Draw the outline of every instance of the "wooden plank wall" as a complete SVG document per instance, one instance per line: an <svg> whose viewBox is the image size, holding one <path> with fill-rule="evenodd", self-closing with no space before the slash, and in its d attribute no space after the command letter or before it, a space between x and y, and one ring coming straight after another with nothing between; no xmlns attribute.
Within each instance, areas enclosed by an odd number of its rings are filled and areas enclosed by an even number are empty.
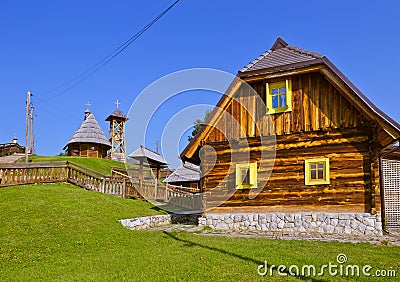
<svg viewBox="0 0 400 282"><path fill-rule="evenodd" d="M78 144L76 143L71 145L70 145L68 149L68 155L71 156L89 157L92 158L106 158L107 156L107 151L105 147L101 145L88 143L82 143ZM74 152L74 150L76 151L78 152Z"/></svg>
<svg viewBox="0 0 400 282"><path fill-rule="evenodd" d="M331 211L369 212L371 208L371 188L368 181L371 175L369 144L369 128L361 128L357 129L341 129L333 130L328 133L301 133L277 136L276 158L273 170L268 181L259 195L253 200L248 199L250 189L235 190L235 164L230 166L231 156L228 142L213 143L213 147L217 154L217 165L212 168L213 162L207 162L207 158L203 158L201 167L204 171L212 169L203 179L203 187L206 192L218 186L218 192L214 192L207 199L207 205L211 206L226 196L226 193L234 193L232 197L222 205L226 207L243 206L264 206L281 210L300 211L318 209L323 207ZM304 181L304 159L315 157L330 157L330 176L331 184L325 185L305 186ZM257 161L260 167L261 150L255 149L260 147L260 138L248 138L247 143L251 162ZM269 172L261 170L257 171L260 184ZM240 164L240 158L235 160ZM247 146L243 143L243 149Z"/></svg>

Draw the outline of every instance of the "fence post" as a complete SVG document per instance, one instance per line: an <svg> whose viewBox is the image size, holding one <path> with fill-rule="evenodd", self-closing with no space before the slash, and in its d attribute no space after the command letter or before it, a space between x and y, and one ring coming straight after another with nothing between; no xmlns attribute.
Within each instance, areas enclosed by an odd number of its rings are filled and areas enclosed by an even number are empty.
<svg viewBox="0 0 400 282"><path fill-rule="evenodd" d="M105 185L106 179L104 178L102 178L101 192L104 193L105 193Z"/></svg>
<svg viewBox="0 0 400 282"><path fill-rule="evenodd" d="M123 192L122 197L125 198L127 193L126 188L126 179L124 176L123 181L122 194Z"/></svg>

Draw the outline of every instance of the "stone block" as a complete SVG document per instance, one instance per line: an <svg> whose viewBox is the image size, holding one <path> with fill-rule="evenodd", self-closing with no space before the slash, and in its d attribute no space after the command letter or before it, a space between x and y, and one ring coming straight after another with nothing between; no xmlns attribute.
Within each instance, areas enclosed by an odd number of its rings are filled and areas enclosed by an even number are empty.
<svg viewBox="0 0 400 282"><path fill-rule="evenodd" d="M340 227L339 226L335 227L335 228L333 233L340 234L342 234L344 231L344 227Z"/></svg>
<svg viewBox="0 0 400 282"><path fill-rule="evenodd" d="M276 231L278 227L276 222L271 222L270 225L270 230L275 231Z"/></svg>
<svg viewBox="0 0 400 282"><path fill-rule="evenodd" d="M226 230L228 229L228 225L224 222L219 222L215 227L216 230Z"/></svg>
<svg viewBox="0 0 400 282"><path fill-rule="evenodd" d="M324 222L326 218L325 214L320 213L318 214L317 215L317 221L322 222Z"/></svg>
<svg viewBox="0 0 400 282"><path fill-rule="evenodd" d="M304 215L303 217L305 222L311 222L312 220L312 219L311 215Z"/></svg>
<svg viewBox="0 0 400 282"><path fill-rule="evenodd" d="M360 233L364 233L365 229L366 229L366 225L362 223L357 227L357 229Z"/></svg>
<svg viewBox="0 0 400 282"><path fill-rule="evenodd" d="M285 223L284 224L284 228L294 228L295 226L296 225L292 222L287 222Z"/></svg>
<svg viewBox="0 0 400 282"><path fill-rule="evenodd" d="M331 225L326 225L324 228L325 233L332 234L335 229L335 227Z"/></svg>
<svg viewBox="0 0 400 282"><path fill-rule="evenodd" d="M375 220L370 218L367 218L366 221L366 225L373 227L375 226Z"/></svg>
<svg viewBox="0 0 400 282"><path fill-rule="evenodd" d="M344 229L344 233L347 234L351 234L352 232L352 228L349 226L345 226Z"/></svg>
<svg viewBox="0 0 400 282"><path fill-rule="evenodd" d="M349 214L345 213L339 213L338 217L340 221L341 219L344 220L350 219L350 218Z"/></svg>
<svg viewBox="0 0 400 282"><path fill-rule="evenodd" d="M285 214L284 219L286 222L294 222L294 214L289 213L291 214Z"/></svg>

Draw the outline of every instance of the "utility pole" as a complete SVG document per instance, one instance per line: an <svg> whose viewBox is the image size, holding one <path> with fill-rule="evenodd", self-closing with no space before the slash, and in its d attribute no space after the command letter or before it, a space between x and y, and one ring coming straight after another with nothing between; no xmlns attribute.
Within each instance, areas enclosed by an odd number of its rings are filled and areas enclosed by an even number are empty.
<svg viewBox="0 0 400 282"><path fill-rule="evenodd" d="M34 140L33 129L34 111L34 107L32 103L30 106L30 138L30 145L29 152L30 154L34 154Z"/></svg>
<svg viewBox="0 0 400 282"><path fill-rule="evenodd" d="M30 102L31 94L28 90L27 94L26 107L26 126L25 151L25 163L29 162L28 161L28 155L29 137L29 126L30 116L29 118L30 112Z"/></svg>

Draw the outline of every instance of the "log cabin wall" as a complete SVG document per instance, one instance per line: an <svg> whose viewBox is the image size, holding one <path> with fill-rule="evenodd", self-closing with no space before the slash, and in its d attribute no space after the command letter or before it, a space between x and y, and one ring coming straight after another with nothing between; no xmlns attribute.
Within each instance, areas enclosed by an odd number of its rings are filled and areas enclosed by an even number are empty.
<svg viewBox="0 0 400 282"><path fill-rule="evenodd" d="M71 156L89 157L92 158L107 158L107 148L98 144L86 143L75 143L68 147L68 155Z"/></svg>
<svg viewBox="0 0 400 282"><path fill-rule="evenodd" d="M292 76L292 111L270 115L262 115L254 104L254 97L238 98L239 103L233 99L225 110L237 121L236 125L227 118L221 118L216 125L220 130L212 129L203 144L211 145L217 156L216 166L202 178L201 184L204 191L208 191L217 186L226 192L235 188L235 176L234 165L230 169L231 155L229 141L236 140L239 144L248 142L251 161L257 161L259 166L262 147L260 147L260 136L276 135L276 161L268 182L258 196L253 200L248 199L249 189L236 190L231 198L223 204L228 207L249 206L262 206L272 210L308 211L313 210L323 211L380 212L379 176L378 149L387 138L384 134L378 135L379 129L376 124L365 119L321 74L316 72ZM304 162L306 158L328 157L330 161L330 184L309 186L304 182ZM275 82L274 80L252 82L251 85L265 103L266 95L266 83ZM213 161L206 159L210 148L204 147L201 169L205 172L211 169ZM208 205L212 205L212 201L217 200L224 192L208 197ZM262 178L266 172L258 171L258 179ZM250 113L239 105L245 104Z"/></svg>

